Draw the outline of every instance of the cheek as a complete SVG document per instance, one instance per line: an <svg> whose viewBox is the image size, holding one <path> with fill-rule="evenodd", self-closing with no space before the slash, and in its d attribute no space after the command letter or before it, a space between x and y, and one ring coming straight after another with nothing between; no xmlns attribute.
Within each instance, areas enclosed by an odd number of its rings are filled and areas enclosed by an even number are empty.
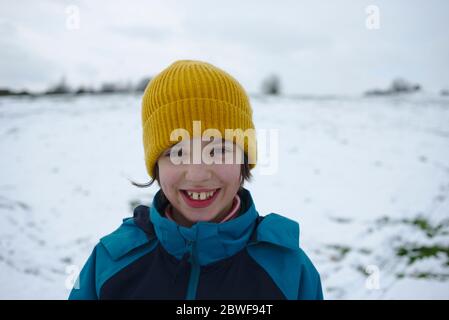
<svg viewBox="0 0 449 320"><path fill-rule="evenodd" d="M221 181L225 182L228 186L233 186L240 185L240 174L241 169L240 165L236 165L235 164L231 165L220 165L216 171L217 176L219 176Z"/></svg>
<svg viewBox="0 0 449 320"><path fill-rule="evenodd" d="M170 194L172 189L176 186L179 179L179 173L174 169L170 166L163 163L162 162L159 166L159 178L161 186L165 194Z"/></svg>

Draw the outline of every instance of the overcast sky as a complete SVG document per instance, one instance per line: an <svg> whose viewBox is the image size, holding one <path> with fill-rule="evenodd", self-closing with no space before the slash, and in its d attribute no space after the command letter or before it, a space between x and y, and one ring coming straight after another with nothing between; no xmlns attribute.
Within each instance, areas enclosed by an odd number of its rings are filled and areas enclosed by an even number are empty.
<svg viewBox="0 0 449 320"><path fill-rule="evenodd" d="M142 77L154 75L174 61L180 59L195 59L208 61L227 71L239 80L249 93L259 92L262 79L273 72L281 77L283 92L291 94L357 94L374 87L387 87L392 79L399 76L422 85L426 91L437 92L444 88L449 89L449 0L412 1L366 1L362 0L344 1L243 1L166 1L59 1L55 0L25 1L0 1L0 87L41 90L57 82L63 75L71 86L84 84L97 87L104 81L137 81ZM368 29L366 22L369 15L365 10L370 4L379 7L379 29ZM79 26L76 18L79 10Z"/></svg>

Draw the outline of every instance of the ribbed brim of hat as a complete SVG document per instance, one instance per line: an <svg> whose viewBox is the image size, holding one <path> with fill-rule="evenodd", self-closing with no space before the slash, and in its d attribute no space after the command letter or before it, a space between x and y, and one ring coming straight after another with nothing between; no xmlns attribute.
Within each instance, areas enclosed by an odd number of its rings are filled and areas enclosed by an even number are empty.
<svg viewBox="0 0 449 320"><path fill-rule="evenodd" d="M153 170L154 166L162 152L179 142L178 140L172 141L170 138L175 129L185 129L189 134L190 138L195 138L193 127L194 121L200 121L201 125L201 134L208 129L215 129L222 133L222 139L226 138L225 133L227 129L233 131L237 136L233 138L233 142L243 149L247 155L250 169L255 167L257 159L257 149L256 136L251 116L240 108L226 102L214 99L200 98L193 98L189 99L178 100L160 107L144 122L143 138L146 164L148 174L153 177Z"/></svg>

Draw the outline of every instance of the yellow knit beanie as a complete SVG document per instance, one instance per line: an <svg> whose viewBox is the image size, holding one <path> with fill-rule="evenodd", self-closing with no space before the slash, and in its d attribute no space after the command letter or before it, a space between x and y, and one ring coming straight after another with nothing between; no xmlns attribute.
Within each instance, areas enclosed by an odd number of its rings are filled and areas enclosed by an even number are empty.
<svg viewBox="0 0 449 320"><path fill-rule="evenodd" d="M170 141L170 135L173 130L180 128L187 130L192 138L194 137L193 126L193 121L201 121L201 131L208 129L218 129L224 139L226 129L240 129L244 131L249 129L250 134L246 135L243 143L238 139L233 141L243 149L248 157L250 169L255 167L257 155L256 137L254 133L254 126L252 118L252 111L247 94L241 85L230 75L224 71L206 62L189 60L181 60L173 63L151 80L145 90L142 101L143 141L147 173L153 178L153 169L161 153L166 149L177 143L177 141Z"/></svg>

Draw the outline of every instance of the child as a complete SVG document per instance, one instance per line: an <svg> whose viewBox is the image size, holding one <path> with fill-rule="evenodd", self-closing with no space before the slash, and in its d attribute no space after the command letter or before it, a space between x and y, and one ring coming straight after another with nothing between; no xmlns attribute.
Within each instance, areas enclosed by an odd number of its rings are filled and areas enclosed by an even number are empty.
<svg viewBox="0 0 449 320"><path fill-rule="evenodd" d="M243 187L243 182L249 180L256 161L256 149L252 110L247 95L239 83L227 73L210 64L198 61L183 60L175 62L150 81L145 91L142 102L143 137L146 168L152 179L145 187L156 181L161 188L156 194L150 207L142 205L135 208L133 217L125 219L117 230L101 239L86 263L70 295L71 299L323 299L320 276L310 260L299 246L299 224L278 214L259 215L249 191ZM238 133L232 137L228 133L233 130ZM242 140L242 132L249 132Z"/></svg>

